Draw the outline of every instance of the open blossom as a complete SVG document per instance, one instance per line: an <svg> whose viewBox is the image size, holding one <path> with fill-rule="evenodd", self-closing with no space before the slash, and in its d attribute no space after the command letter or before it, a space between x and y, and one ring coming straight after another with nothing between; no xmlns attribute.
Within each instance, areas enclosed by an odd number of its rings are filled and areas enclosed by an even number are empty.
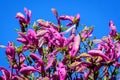
<svg viewBox="0 0 120 80"><path fill-rule="evenodd" d="M45 42L47 41L48 46L51 47L51 45L53 45L57 47L59 47L63 46L63 43L64 39L60 33L56 30L53 28L43 28L43 30L39 30L37 33L37 37L40 38L41 41L40 42L44 43ZM42 41L43 41L44 42L42 42ZM42 44L41 43L41 45L42 45Z"/></svg>
<svg viewBox="0 0 120 80"><path fill-rule="evenodd" d="M20 12L19 11L16 15L16 17L19 21L22 33L23 32L25 32L25 28L29 23L30 25L30 19L32 14L30 9L29 11L27 8L24 8L25 14L26 12L26 17ZM25 27L25 25L26 25L26 26Z"/></svg>
<svg viewBox="0 0 120 80"><path fill-rule="evenodd" d="M27 32L27 35L23 34L25 33L19 32L18 33L20 36L20 38L17 38L17 41L22 42L24 45L25 43L26 48L31 48L31 46L36 46L34 47L38 46L38 38L36 36L36 32L33 30L29 29Z"/></svg>
<svg viewBox="0 0 120 80"><path fill-rule="evenodd" d="M60 80L66 80L66 78L67 74L65 65L61 62L59 62L57 69L58 75Z"/></svg>
<svg viewBox="0 0 120 80"><path fill-rule="evenodd" d="M6 54L9 59L13 59L15 56L16 51L14 47L11 42L8 42L8 45L6 49Z"/></svg>

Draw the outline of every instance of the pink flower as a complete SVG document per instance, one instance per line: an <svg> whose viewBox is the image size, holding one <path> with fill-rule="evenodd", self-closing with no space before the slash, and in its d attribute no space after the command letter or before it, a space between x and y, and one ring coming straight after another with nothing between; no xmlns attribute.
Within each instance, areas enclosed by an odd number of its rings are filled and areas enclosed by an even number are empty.
<svg viewBox="0 0 120 80"><path fill-rule="evenodd" d="M24 8L24 10L26 14L26 19L25 16L20 12L19 11L16 15L16 17L19 21L22 33L23 32L25 32L25 26L26 28L29 23L30 25L30 19L32 14L30 9L29 11L27 8Z"/></svg>
<svg viewBox="0 0 120 80"><path fill-rule="evenodd" d="M84 40L85 39L91 36L92 36L93 28L94 27L87 28L89 27L85 27L82 31L81 36Z"/></svg>
<svg viewBox="0 0 120 80"><path fill-rule="evenodd" d="M113 22L112 20L109 21L110 33L109 32L110 36L115 37L117 36L116 27Z"/></svg>
<svg viewBox="0 0 120 80"><path fill-rule="evenodd" d="M16 51L14 47L11 42L8 42L8 45L6 49L6 54L9 59L13 59L15 56Z"/></svg>
<svg viewBox="0 0 120 80"><path fill-rule="evenodd" d="M68 23L67 26L71 26L72 24L76 24L78 26L80 18L80 14L77 14L75 17L73 16L64 15L59 17L59 20L68 20L72 22L70 23Z"/></svg>
<svg viewBox="0 0 120 80"><path fill-rule="evenodd" d="M56 29L52 28L44 28L40 30L37 32L37 37L40 38L40 43L38 44L43 45L43 44L45 41L48 45L48 47L52 47L50 46L53 45L57 47L59 47L63 46L63 44L64 38L62 36ZM44 42L43 43L43 41L44 41Z"/></svg>
<svg viewBox="0 0 120 80"><path fill-rule="evenodd" d="M60 80L66 80L66 76L67 74L65 65L61 62L59 62L57 69L58 75Z"/></svg>
<svg viewBox="0 0 120 80"><path fill-rule="evenodd" d="M21 42L26 45L24 46L27 48L31 48L31 46L34 47L32 46L37 47L38 45L38 38L36 36L36 32L33 30L31 30L29 29L26 35L24 33L20 32L17 33L22 37L18 38L17 37L17 41Z"/></svg>
<svg viewBox="0 0 120 80"><path fill-rule="evenodd" d="M53 28L58 31L58 27L54 24L51 22L46 21L41 19L38 19L37 22L38 22L38 26L40 26L42 28Z"/></svg>

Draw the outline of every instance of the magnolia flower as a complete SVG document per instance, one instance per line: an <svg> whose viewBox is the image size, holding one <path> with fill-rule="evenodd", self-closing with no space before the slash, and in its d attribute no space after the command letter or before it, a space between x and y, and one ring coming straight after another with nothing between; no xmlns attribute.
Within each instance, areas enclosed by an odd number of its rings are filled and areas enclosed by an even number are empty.
<svg viewBox="0 0 120 80"><path fill-rule="evenodd" d="M15 56L16 51L14 47L11 42L8 42L8 45L6 49L6 54L9 59L13 59Z"/></svg>
<svg viewBox="0 0 120 80"><path fill-rule="evenodd" d="M70 23L68 23L67 26L71 26L72 24L76 24L78 26L80 18L80 14L77 14L74 18L74 16L62 15L64 16L59 16L59 20L68 20L72 22Z"/></svg>
<svg viewBox="0 0 120 80"><path fill-rule="evenodd" d="M37 22L38 22L38 26L42 27L43 28L53 28L58 31L58 27L54 24L51 22L46 21L41 19L38 19Z"/></svg>
<svg viewBox="0 0 120 80"><path fill-rule="evenodd" d="M110 33L109 32L110 36L115 37L117 36L116 27L113 22L112 20L109 21Z"/></svg>
<svg viewBox="0 0 120 80"><path fill-rule="evenodd" d="M79 50L81 39L80 40L80 35L78 34L79 35L75 36L72 49L69 53L71 57L74 57L77 53Z"/></svg>
<svg viewBox="0 0 120 80"><path fill-rule="evenodd" d="M16 17L19 21L22 33L23 32L25 32L25 28L29 23L30 25L30 19L32 14L30 9L29 11L27 8L24 8L24 10L26 14L26 19L25 16L20 12L19 11L16 15Z"/></svg>
<svg viewBox="0 0 120 80"><path fill-rule="evenodd" d="M84 39L88 38L88 37L92 36L93 28L94 27L87 28L89 27L84 27L83 31L82 29L81 37Z"/></svg>
<svg viewBox="0 0 120 80"><path fill-rule="evenodd" d="M66 76L67 74L65 65L61 62L59 62L57 69L58 75L60 80L66 80Z"/></svg>
<svg viewBox="0 0 120 80"><path fill-rule="evenodd" d="M62 47L63 45L64 38L63 37L58 31L53 28L45 28L41 30L41 28L37 33L37 37L40 38L39 42L41 43L39 43L41 47L45 41L47 43L50 48L52 44L53 45L57 47Z"/></svg>
<svg viewBox="0 0 120 80"><path fill-rule="evenodd" d="M33 48L30 46L34 46L34 47L38 46L38 38L36 36L36 32L33 30L31 30L29 29L26 36L24 33L20 32L17 33L22 37L18 38L17 37L17 41L22 42L24 44L25 44L26 47L24 48Z"/></svg>

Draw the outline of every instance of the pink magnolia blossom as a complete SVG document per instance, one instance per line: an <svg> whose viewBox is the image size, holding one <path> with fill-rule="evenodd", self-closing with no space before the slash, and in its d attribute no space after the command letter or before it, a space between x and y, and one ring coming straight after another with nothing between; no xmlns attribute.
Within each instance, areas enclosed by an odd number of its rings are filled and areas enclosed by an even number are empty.
<svg viewBox="0 0 120 80"><path fill-rule="evenodd" d="M110 33L109 32L110 36L115 37L117 36L116 27L113 22L112 20L109 21Z"/></svg>
<svg viewBox="0 0 120 80"><path fill-rule="evenodd" d="M53 28L44 28L43 30L39 30L37 33L37 37L42 39L39 41L42 42L38 44L42 45L44 44L40 44L45 42L47 43L50 48L52 44L53 45L57 47L59 47L63 46L63 43L64 39L62 35L56 30ZM46 42L46 41L47 41L48 42Z"/></svg>
<svg viewBox="0 0 120 80"><path fill-rule="evenodd" d="M16 15L16 17L19 21L22 33L23 32L25 32L25 27L27 26L24 26L30 24L30 19L32 14L30 9L29 11L27 8L24 8L25 14L26 12L26 17L20 12L19 11Z"/></svg>
<svg viewBox="0 0 120 80"><path fill-rule="evenodd" d="M19 32L17 33L22 37L18 38L17 37L17 41L22 42L24 45L25 43L25 48L31 48L31 46L37 47L38 45L38 38L36 36L36 32L34 30L30 30L30 28L27 32L27 35L23 34L25 33Z"/></svg>
<svg viewBox="0 0 120 80"><path fill-rule="evenodd" d="M72 22L70 23L68 23L67 26L71 26L72 24L76 24L78 26L80 18L80 14L78 14L74 17L75 16L71 16L65 15L59 16L59 20L68 20Z"/></svg>
<svg viewBox="0 0 120 80"><path fill-rule="evenodd" d="M13 59L15 56L16 51L14 46L13 46L11 42L8 42L8 45L6 49L6 54L9 59Z"/></svg>
<svg viewBox="0 0 120 80"><path fill-rule="evenodd" d="M67 76L66 67L62 62L59 62L57 69L58 75L60 80L66 80L66 74Z"/></svg>
<svg viewBox="0 0 120 80"><path fill-rule="evenodd" d="M82 29L81 37L84 39L88 38L88 37L92 36L93 28L92 26L92 28L84 27L83 31Z"/></svg>
<svg viewBox="0 0 120 80"><path fill-rule="evenodd" d="M58 27L54 24L51 22L46 21L41 19L38 19L37 22L38 22L38 26L40 26L42 28L53 28L58 31Z"/></svg>

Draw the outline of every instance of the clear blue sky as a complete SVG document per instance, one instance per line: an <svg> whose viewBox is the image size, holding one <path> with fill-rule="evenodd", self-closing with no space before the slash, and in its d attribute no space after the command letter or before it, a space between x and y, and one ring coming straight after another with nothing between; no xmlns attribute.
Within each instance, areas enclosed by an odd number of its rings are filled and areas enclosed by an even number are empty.
<svg viewBox="0 0 120 80"><path fill-rule="evenodd" d="M81 19L80 23L85 24L89 26L94 25L95 27L93 35L98 37L99 38L108 34L109 30L109 28L108 24L109 20L113 20L115 24L117 27L117 31L120 32L120 1L118 0L81 0L57 0L37 0L4 0L0 2L0 44L7 45L7 42L10 41L16 41L16 39L17 35L15 30L13 29L19 27L18 21L19 20L15 19L16 12L21 11L19 12L24 12L23 9L25 7L26 7L31 10L32 10L32 22L38 19L44 19L50 21L57 22L54 20L56 20L51 11L51 8L56 8L59 14L60 15L64 14L71 15L75 15L78 13L80 13L81 17ZM5 62L5 54L4 49L0 49L0 66L7 66L7 62Z"/></svg>

